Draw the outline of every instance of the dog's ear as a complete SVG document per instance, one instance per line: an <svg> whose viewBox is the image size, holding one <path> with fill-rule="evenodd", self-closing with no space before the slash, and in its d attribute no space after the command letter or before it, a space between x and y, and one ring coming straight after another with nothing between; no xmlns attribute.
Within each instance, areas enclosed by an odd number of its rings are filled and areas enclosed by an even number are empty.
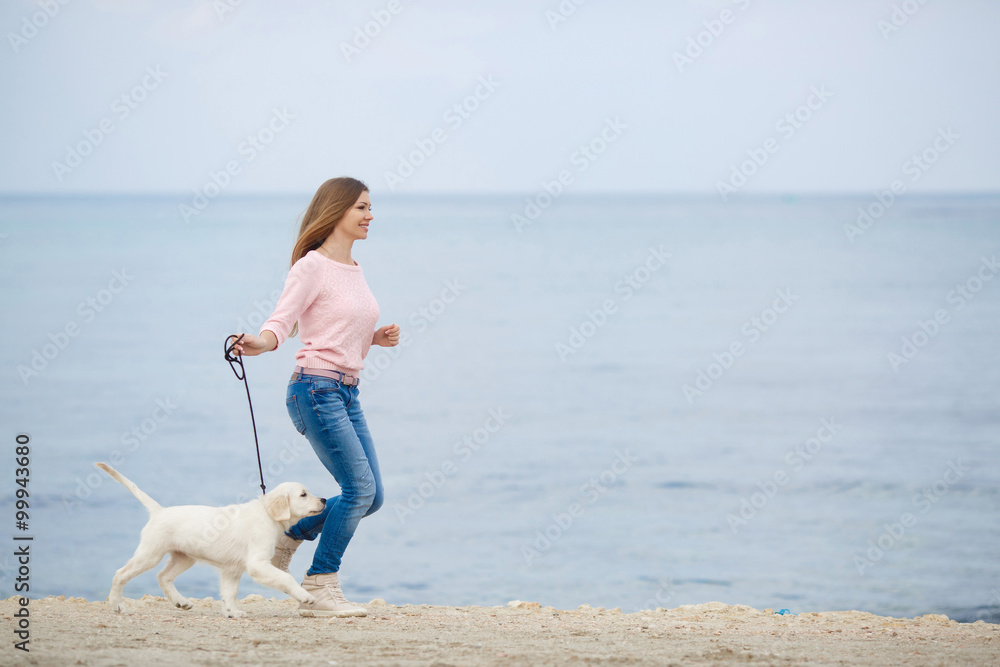
<svg viewBox="0 0 1000 667"><path fill-rule="evenodd" d="M272 491L263 497L263 502L266 510L270 517L276 521L286 521L290 519L290 503L287 494L283 493L276 493Z"/></svg>

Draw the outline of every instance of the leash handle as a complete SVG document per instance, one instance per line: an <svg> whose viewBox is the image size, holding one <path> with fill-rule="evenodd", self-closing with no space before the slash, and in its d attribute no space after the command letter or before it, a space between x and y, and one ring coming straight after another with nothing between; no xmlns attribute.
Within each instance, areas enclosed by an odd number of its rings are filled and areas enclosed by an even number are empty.
<svg viewBox="0 0 1000 667"><path fill-rule="evenodd" d="M245 370L242 359L242 355L233 355L233 351L236 345L241 342L245 334L240 334L239 336L231 335L226 338L224 349L224 355L226 360L230 365L238 380L245 380ZM231 338L236 338L230 346L229 342Z"/></svg>
<svg viewBox="0 0 1000 667"><path fill-rule="evenodd" d="M238 380L242 380L245 386L250 410L251 419L254 435L259 473L261 482L260 486L262 493L266 493L266 489L263 477L259 445L249 388L246 376L245 368L242 359L242 355L234 355L233 351L236 345L241 342L245 334L240 334L239 336L233 335L227 336L224 342L224 356ZM236 339L230 344L230 339Z"/></svg>

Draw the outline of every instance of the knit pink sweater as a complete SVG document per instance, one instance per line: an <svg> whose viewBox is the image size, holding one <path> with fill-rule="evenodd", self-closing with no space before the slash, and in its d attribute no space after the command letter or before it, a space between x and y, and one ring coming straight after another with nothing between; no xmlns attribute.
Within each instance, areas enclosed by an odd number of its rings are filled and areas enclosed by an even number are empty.
<svg viewBox="0 0 1000 667"><path fill-rule="evenodd" d="M274 312L260 329L273 331L279 346L286 340L295 322L299 322L299 336L303 346L296 354L297 363L302 367L335 370L356 376L364 367L363 360L369 351L379 315L378 305L366 282L360 265L351 266L331 259L316 251L310 251L292 265Z"/></svg>

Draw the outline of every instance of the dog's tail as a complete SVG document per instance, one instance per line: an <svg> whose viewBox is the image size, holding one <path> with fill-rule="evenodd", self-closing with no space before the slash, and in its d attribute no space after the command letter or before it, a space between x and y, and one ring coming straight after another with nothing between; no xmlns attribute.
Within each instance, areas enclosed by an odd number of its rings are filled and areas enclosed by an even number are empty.
<svg viewBox="0 0 1000 667"><path fill-rule="evenodd" d="M141 490L139 489L137 485L110 466L102 462L94 464L124 486L151 512L155 510L161 509L161 505Z"/></svg>

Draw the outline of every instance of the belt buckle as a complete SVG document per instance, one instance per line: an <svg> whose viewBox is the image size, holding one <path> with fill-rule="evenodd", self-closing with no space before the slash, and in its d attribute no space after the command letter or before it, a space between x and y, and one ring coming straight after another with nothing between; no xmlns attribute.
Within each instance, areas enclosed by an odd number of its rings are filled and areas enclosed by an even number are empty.
<svg viewBox="0 0 1000 667"><path fill-rule="evenodd" d="M340 383L346 386L358 386L358 378L344 373L340 371L332 371L340 375Z"/></svg>

